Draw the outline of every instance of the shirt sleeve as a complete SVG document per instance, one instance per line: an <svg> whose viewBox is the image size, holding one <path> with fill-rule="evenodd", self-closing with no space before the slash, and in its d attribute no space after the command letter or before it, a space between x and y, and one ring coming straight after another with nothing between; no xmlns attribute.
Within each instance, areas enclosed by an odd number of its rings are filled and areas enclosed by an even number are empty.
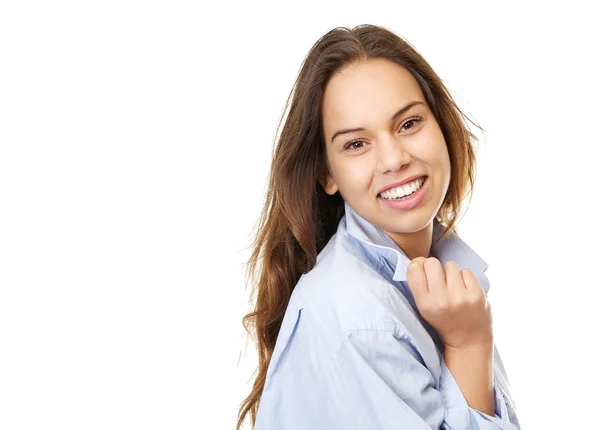
<svg viewBox="0 0 600 430"><path fill-rule="evenodd" d="M355 429L388 430L409 428L415 430L441 429L464 430L470 429L509 430L521 430L509 421L502 396L495 382L495 417L469 407L454 378L443 361L440 379L436 389L436 381L409 337L399 334L393 330L374 330L347 331L329 375L326 402L328 429Z"/></svg>

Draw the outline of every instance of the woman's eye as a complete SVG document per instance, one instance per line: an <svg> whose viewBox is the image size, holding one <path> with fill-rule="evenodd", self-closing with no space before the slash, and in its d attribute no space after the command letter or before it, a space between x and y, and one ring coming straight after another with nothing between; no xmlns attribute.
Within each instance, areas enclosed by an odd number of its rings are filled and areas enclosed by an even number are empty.
<svg viewBox="0 0 600 430"><path fill-rule="evenodd" d="M421 121L421 119L419 118L412 118L403 123L401 130L409 130L415 127L414 125L410 127L406 128L404 127L408 124L416 123Z"/></svg>
<svg viewBox="0 0 600 430"><path fill-rule="evenodd" d="M351 151L355 151L361 149L361 146L353 146L359 144L363 144L363 142L359 140L356 140L358 141L349 142L345 148L345 149Z"/></svg>
<svg viewBox="0 0 600 430"><path fill-rule="evenodd" d="M402 124L400 131L405 130L410 130L416 127L416 124L421 122L423 118L417 117L409 119ZM352 152L354 151L358 151L362 149L364 145L364 141L360 140L356 140L348 143L344 148L344 150ZM405 126L410 125L409 128Z"/></svg>

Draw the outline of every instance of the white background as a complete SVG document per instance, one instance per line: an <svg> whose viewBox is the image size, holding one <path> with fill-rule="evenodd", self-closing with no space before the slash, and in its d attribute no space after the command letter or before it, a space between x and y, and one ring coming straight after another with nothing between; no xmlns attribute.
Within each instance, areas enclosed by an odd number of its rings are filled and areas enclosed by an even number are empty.
<svg viewBox="0 0 600 430"><path fill-rule="evenodd" d="M249 309L242 265L249 255L250 233L260 211L277 122L302 60L316 39L334 27L368 23L386 26L415 45L449 87L463 111L487 130L479 146L477 182L472 204L459 227L462 238L488 262L496 340L509 376L523 429L596 427L598 376L594 343L598 326L598 232L597 221L599 80L597 16L580 1L552 5L547 2L377 2L216 3L168 1L37 2L7 1L0 6L0 429L234 429L239 404L248 392L257 357L250 343L245 356L241 319Z"/></svg>

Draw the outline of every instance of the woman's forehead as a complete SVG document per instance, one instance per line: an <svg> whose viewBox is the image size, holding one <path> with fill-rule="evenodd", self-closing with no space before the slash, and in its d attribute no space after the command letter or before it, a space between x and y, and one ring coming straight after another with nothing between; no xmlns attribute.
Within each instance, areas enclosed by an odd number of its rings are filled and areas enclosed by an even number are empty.
<svg viewBox="0 0 600 430"><path fill-rule="evenodd" d="M420 101L426 106L423 94L415 78L404 68L389 61L385 63L371 64L364 64L343 70L332 77L325 89L322 107L323 124L328 142L337 129L368 128L370 124L379 124L391 121L398 110L414 101Z"/></svg>

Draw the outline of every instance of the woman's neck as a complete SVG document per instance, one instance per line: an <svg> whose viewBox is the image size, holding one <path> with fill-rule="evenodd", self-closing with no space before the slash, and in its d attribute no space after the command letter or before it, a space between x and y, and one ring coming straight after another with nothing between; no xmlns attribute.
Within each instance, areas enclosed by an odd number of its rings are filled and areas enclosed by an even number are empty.
<svg viewBox="0 0 600 430"><path fill-rule="evenodd" d="M422 256L428 258L430 254L433 230L433 223L429 223L429 225L423 229L412 233L402 233L386 232L402 250L410 260Z"/></svg>

